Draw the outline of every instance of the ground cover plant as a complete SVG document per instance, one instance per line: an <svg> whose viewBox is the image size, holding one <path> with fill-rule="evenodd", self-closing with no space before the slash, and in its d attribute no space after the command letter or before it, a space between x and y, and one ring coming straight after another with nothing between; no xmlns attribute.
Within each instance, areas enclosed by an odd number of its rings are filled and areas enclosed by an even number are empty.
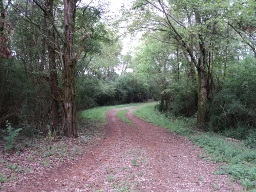
<svg viewBox="0 0 256 192"><path fill-rule="evenodd" d="M208 154L208 156L199 154L199 156L206 159L210 159L215 162L221 162L226 163L217 170L214 174L230 174L233 180L240 182L245 188L247 190L256 191L256 152L255 148L251 148L246 145L245 142L238 140L224 137L224 136L209 132L210 133L205 133L192 130L194 120L190 118L179 118L168 116L162 113L155 109L155 102L150 104L146 104L134 112L135 115L152 123L153 124L164 127L168 129L172 132L188 136L193 143L203 148Z"/></svg>
<svg viewBox="0 0 256 192"><path fill-rule="evenodd" d="M134 123L128 119L125 115L129 110L128 109L124 109L119 111L118 110L117 115L120 119L128 124L132 125Z"/></svg>
<svg viewBox="0 0 256 192"><path fill-rule="evenodd" d="M86 110L81 112L80 116L84 119L89 122L95 122L100 123L98 122L105 123L106 123L106 117L105 112L112 109L119 108L127 107L132 106L136 106L141 104L125 104L123 105L119 105L103 107L99 107Z"/></svg>
<svg viewBox="0 0 256 192"><path fill-rule="evenodd" d="M187 135L193 132L192 126L193 127L195 123L195 121L193 118L179 117L172 118L169 113L167 116L165 113L162 113L155 109L155 107L157 103L153 102L155 103L149 103L144 105L140 108L137 109L133 114L149 122L159 126L167 128L172 132L174 132L183 135Z"/></svg>
<svg viewBox="0 0 256 192"><path fill-rule="evenodd" d="M94 127L94 129L90 129L80 132L80 136L76 139L72 138L55 138L51 136L34 138L33 139L29 138L20 137L16 142L15 146L12 150L4 151L4 144L0 142L0 157L0 181L1 185L0 190L4 190L5 188L30 177L43 175L47 171L54 169L59 166L63 163L67 163L72 162L80 158L81 154L87 153L85 146L90 146L95 144L100 136L102 136L99 130Z"/></svg>

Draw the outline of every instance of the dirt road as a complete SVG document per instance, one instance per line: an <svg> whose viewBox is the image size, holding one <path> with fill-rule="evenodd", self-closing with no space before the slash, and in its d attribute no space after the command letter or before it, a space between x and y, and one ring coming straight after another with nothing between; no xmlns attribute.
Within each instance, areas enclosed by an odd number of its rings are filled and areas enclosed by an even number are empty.
<svg viewBox="0 0 256 192"><path fill-rule="evenodd" d="M95 146L89 149L82 159L73 164L66 164L55 170L51 171L42 177L27 181L26 183L18 184L13 191L21 191L60 192L64 191L85 192L92 192L101 191L105 192L118 191L167 192L179 192L190 191L201 192L219 191L221 192L242 191L242 187L236 183L231 182L230 177L223 175L217 175L213 173L218 165L206 160L199 159L199 154L204 154L200 148L193 145L188 139L181 137L169 132L163 128L152 125L131 114L136 109L131 107L127 115L128 119L134 122L131 126L118 118L116 114L119 109L115 109L107 112L107 116L108 124L104 126L105 133L104 137L100 139L99 143Z"/></svg>

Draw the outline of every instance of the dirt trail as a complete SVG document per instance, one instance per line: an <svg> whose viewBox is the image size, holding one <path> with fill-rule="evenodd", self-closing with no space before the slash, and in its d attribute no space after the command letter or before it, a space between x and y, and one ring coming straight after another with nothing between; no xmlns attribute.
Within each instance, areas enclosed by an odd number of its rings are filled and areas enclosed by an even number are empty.
<svg viewBox="0 0 256 192"><path fill-rule="evenodd" d="M201 192L219 191L221 192L242 191L243 188L239 185L230 181L230 177L223 175L215 175L213 173L218 165L201 159L197 155L204 153L201 149L193 145L188 139L181 137L169 132L163 128L152 125L132 115L132 113L135 109L131 107L127 115L128 119L134 122L134 125L129 125L119 119L116 115L117 111L122 109L115 109L107 112L107 119L109 123L104 127L106 133L96 146L89 149L87 154L84 154L83 159L73 164L66 164L48 173L42 177L33 180L29 180L25 183L19 184L12 191L18 191L63 192L61 191L87 192L104 191L102 192L123 191L164 192L179 192L190 191Z"/></svg>

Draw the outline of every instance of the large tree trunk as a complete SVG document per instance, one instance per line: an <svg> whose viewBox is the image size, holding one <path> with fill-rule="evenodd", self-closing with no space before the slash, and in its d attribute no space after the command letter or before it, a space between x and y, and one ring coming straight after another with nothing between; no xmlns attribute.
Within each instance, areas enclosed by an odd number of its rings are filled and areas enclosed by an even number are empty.
<svg viewBox="0 0 256 192"><path fill-rule="evenodd" d="M63 61L64 65L63 72L63 105L62 103L63 111L63 131L66 136L71 137L77 137L76 118L75 95L75 78L76 60L74 50L74 32L75 20L76 4L76 0L64 0L64 26L65 40L63 56Z"/></svg>
<svg viewBox="0 0 256 192"><path fill-rule="evenodd" d="M51 98L51 128L52 132L58 130L59 122L59 102L58 97L59 99L58 86L58 79L56 63L55 56L55 51L51 49L53 48L48 47L49 55L49 60L50 76L50 80Z"/></svg>
<svg viewBox="0 0 256 192"><path fill-rule="evenodd" d="M210 91L209 86L209 80L207 70L207 54L205 46L205 44L201 41L198 46L198 63L197 67L198 81L198 93L197 112L197 124L198 126L202 126L205 124L208 111L209 91ZM200 35L199 34L199 39L202 39Z"/></svg>
<svg viewBox="0 0 256 192"><path fill-rule="evenodd" d="M7 47L7 43L8 39L5 34L4 32L6 29L6 20L5 18L6 10L4 6L3 0L0 0L0 57L3 58L11 58L11 52L9 48ZM10 28L8 32L8 33L10 32Z"/></svg>
<svg viewBox="0 0 256 192"><path fill-rule="evenodd" d="M48 42L48 56L49 60L50 80L51 98L51 131L53 132L58 130L59 122L59 102L58 97L59 99L58 86L58 77L56 59L55 47L56 45L56 37L55 32L53 28L53 26L51 22L54 18L53 3L55 2L52 0L47 0L46 3L46 7L48 8L48 12L46 14L46 22L48 31L47 31L50 42Z"/></svg>
<svg viewBox="0 0 256 192"><path fill-rule="evenodd" d="M207 72L207 57L206 46L204 42L204 40L201 34L198 35L200 42L199 40L198 47L198 62L196 66L198 75L198 93L197 112L197 124L198 126L202 126L205 124L208 111L208 98L210 89L209 88L209 84ZM201 19L200 15L196 10L195 15L196 23L200 25L201 25Z"/></svg>
<svg viewBox="0 0 256 192"><path fill-rule="evenodd" d="M202 126L204 125L206 121L206 117L208 109L207 107L208 105L208 88L207 90L208 85L207 80L207 76L204 70L205 69L197 68L198 78L198 94L197 111L197 124L198 126Z"/></svg>

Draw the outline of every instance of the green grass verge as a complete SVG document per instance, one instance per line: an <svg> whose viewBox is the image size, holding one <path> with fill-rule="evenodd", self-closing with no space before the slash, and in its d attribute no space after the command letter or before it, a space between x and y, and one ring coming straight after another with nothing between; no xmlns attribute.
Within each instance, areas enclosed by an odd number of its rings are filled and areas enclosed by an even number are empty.
<svg viewBox="0 0 256 192"><path fill-rule="evenodd" d="M212 161L217 162L226 162L226 166L221 166L219 171L216 172L216 174L230 174L234 180L238 181L244 186L246 190L256 191L256 149L251 149L245 146L242 142L240 143L233 142L227 141L227 139L222 136L211 133L206 134L196 135L190 137L192 142L199 146L203 148L210 154Z"/></svg>
<svg viewBox="0 0 256 192"><path fill-rule="evenodd" d="M130 125L131 125L134 123L131 121L126 117L125 118L125 113L126 115L129 110L128 109L124 109L122 110L121 110L117 112L117 116L123 121Z"/></svg>
<svg viewBox="0 0 256 192"><path fill-rule="evenodd" d="M85 110L80 113L80 117L87 121L93 122L97 122L106 123L106 114L105 116L106 111L113 109L126 107L133 106L137 106L141 104L126 104L124 105L109 106L105 107L99 107L86 110Z"/></svg>
<svg viewBox="0 0 256 192"><path fill-rule="evenodd" d="M133 114L138 117L143 119L155 125L163 127L168 129L172 132L182 135L188 135L194 132L193 131L191 128L195 124L195 120L191 118L180 117L178 118L171 118L171 117L159 112L160 111L155 110L155 107L156 103L149 103L145 104L140 108L135 111L134 112Z"/></svg>
<svg viewBox="0 0 256 192"><path fill-rule="evenodd" d="M195 119L185 118L179 118L168 116L159 112L160 111L155 110L155 103L150 104L146 104L141 107L134 112L134 116L135 115L151 123L168 129L172 132L179 134L188 136L193 143L203 148L210 156L212 161L217 162L226 162L225 166L220 167L218 172L217 170L215 174L227 174L231 175L233 179L239 181L244 187L247 191L256 192L256 150L245 146L242 142L232 142L228 141L225 137L215 134L211 133L198 133L194 132L191 128L195 123ZM204 158L205 156L201 157Z"/></svg>

